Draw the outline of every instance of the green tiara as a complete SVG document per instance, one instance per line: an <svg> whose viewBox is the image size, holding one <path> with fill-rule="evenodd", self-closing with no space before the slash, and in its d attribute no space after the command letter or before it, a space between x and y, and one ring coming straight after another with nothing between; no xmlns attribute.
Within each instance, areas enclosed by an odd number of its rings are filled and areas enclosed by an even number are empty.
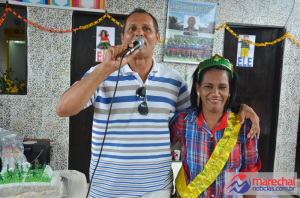
<svg viewBox="0 0 300 198"><path fill-rule="evenodd" d="M223 57L217 54L215 54L215 55L199 63L199 68L197 80L199 81L199 76L202 70L208 67L215 66L221 66L226 68L231 72L232 78L233 76L233 65L228 59L224 59Z"/></svg>

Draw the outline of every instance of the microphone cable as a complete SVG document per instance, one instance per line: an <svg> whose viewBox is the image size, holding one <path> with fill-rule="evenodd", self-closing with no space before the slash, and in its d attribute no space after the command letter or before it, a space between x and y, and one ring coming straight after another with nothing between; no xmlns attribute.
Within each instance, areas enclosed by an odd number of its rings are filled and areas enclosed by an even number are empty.
<svg viewBox="0 0 300 198"><path fill-rule="evenodd" d="M91 179L90 184L88 189L86 198L88 198L89 194L93 179L95 172L97 169L101 156L103 148L104 142L106 137L108 126L110 116L113 102L115 97L116 92L118 84L120 71L121 67L121 64L125 56L123 55L121 60L120 63L118 70L117 78L115 88L111 102L110 107L108 114L108 116L105 130L103 138L102 144L99 155L96 165L96 166L93 172Z"/></svg>

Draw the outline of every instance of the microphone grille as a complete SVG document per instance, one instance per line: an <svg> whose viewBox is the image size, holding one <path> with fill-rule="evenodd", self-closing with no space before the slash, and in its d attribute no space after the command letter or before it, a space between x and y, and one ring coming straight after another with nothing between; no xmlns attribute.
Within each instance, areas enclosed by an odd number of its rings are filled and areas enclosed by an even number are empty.
<svg viewBox="0 0 300 198"><path fill-rule="evenodd" d="M135 37L132 42L135 43L135 42L139 42L139 47L136 49L140 49L143 48L144 44L144 40L143 39L139 37Z"/></svg>

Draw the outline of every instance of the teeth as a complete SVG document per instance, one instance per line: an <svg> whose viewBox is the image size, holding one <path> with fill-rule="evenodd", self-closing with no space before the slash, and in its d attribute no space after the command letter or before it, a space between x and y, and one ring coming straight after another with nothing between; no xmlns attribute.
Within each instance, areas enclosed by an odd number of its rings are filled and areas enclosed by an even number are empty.
<svg viewBox="0 0 300 198"><path fill-rule="evenodd" d="M219 102L219 100L210 99L210 101L215 102Z"/></svg>

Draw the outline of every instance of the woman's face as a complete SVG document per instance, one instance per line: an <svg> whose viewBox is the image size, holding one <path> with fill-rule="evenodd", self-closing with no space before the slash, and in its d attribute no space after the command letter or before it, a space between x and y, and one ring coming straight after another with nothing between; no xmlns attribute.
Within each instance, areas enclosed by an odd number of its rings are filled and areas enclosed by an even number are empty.
<svg viewBox="0 0 300 198"><path fill-rule="evenodd" d="M105 32L103 30L101 34L103 38L104 36L105 38Z"/></svg>
<svg viewBox="0 0 300 198"><path fill-rule="evenodd" d="M213 69L206 71L204 75L202 80L201 85L196 84L196 90L200 95L202 102L202 108L203 112L218 113L222 113L225 105L229 96L230 91L229 86L229 79L226 71L224 70Z"/></svg>

